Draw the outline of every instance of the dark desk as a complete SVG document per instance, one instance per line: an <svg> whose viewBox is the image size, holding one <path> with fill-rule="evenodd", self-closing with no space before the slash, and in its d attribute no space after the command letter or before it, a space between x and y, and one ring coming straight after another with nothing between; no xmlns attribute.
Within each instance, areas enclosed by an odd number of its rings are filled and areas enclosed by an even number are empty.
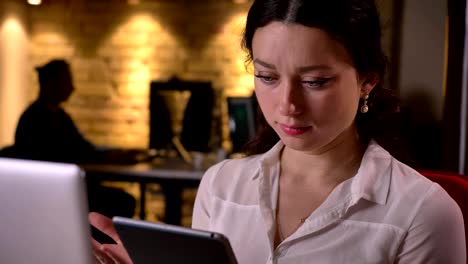
<svg viewBox="0 0 468 264"><path fill-rule="evenodd" d="M169 159L167 160L158 160L151 162L140 163L133 165L99 164L80 165L86 173L88 180L95 181L119 181L138 182L140 186L141 199L140 200L140 219L146 219L145 203L146 183L157 183L161 185L166 199L165 214L165 223L180 225L182 198L182 191L184 187L198 187L205 170L196 170L190 165L179 159Z"/></svg>

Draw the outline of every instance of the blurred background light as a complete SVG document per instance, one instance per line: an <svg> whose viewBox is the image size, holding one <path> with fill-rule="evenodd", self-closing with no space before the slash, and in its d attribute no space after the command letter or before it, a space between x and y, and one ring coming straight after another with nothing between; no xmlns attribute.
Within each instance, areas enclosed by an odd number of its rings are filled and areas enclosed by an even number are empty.
<svg viewBox="0 0 468 264"><path fill-rule="evenodd" d="M128 4L132 5L136 5L140 3L140 0L128 0Z"/></svg>
<svg viewBox="0 0 468 264"><path fill-rule="evenodd" d="M33 5L40 5L42 2L42 0L28 0L28 2L27 0L28 4Z"/></svg>

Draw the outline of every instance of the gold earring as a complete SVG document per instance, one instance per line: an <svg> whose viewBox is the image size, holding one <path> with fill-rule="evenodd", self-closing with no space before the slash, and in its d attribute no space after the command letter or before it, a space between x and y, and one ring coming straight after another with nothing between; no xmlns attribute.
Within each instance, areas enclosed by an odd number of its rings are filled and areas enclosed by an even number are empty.
<svg viewBox="0 0 468 264"><path fill-rule="evenodd" d="M360 112L364 114L368 112L369 110L368 104L369 94L366 94L364 98L364 102L360 109Z"/></svg>

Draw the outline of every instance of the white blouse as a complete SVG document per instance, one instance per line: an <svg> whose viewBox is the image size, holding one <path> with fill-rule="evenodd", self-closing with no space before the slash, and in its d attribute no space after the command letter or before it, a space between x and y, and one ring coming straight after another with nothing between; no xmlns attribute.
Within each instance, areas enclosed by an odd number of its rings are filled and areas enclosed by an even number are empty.
<svg viewBox="0 0 468 264"><path fill-rule="evenodd" d="M301 227L274 248L275 224L280 165L279 160L280 152L284 145L280 142L266 153L236 160L226 160L210 168L203 177L197 196L193 214L193 228L214 231L227 235L239 264L284 263L298 264L303 263L438 263L466 263L465 235L462 214L459 207L441 187L395 159L373 140L368 146L357 174L353 177L339 184L324 202L307 219Z"/></svg>

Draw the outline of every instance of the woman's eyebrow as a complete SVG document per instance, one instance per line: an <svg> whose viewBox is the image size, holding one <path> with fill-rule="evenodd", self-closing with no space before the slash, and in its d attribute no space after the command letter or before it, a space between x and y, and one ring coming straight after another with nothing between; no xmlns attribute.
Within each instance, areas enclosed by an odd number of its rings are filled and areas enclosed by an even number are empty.
<svg viewBox="0 0 468 264"><path fill-rule="evenodd" d="M312 71L317 70L331 70L331 68L329 65L321 64L317 64L319 65L314 65L299 67L298 69L299 73L303 73ZM276 70L276 69L275 65L268 63L260 59L256 58L253 62L255 64L257 64L266 68L273 69L271 70Z"/></svg>
<svg viewBox="0 0 468 264"><path fill-rule="evenodd" d="M259 59L254 59L253 63L256 64L257 64L270 69L276 70L276 67L272 64L265 62Z"/></svg>
<svg viewBox="0 0 468 264"><path fill-rule="evenodd" d="M321 70L331 70L332 68L330 66L322 64L317 64L319 65L313 65L301 67L298 68L299 73L303 73L312 71Z"/></svg>

